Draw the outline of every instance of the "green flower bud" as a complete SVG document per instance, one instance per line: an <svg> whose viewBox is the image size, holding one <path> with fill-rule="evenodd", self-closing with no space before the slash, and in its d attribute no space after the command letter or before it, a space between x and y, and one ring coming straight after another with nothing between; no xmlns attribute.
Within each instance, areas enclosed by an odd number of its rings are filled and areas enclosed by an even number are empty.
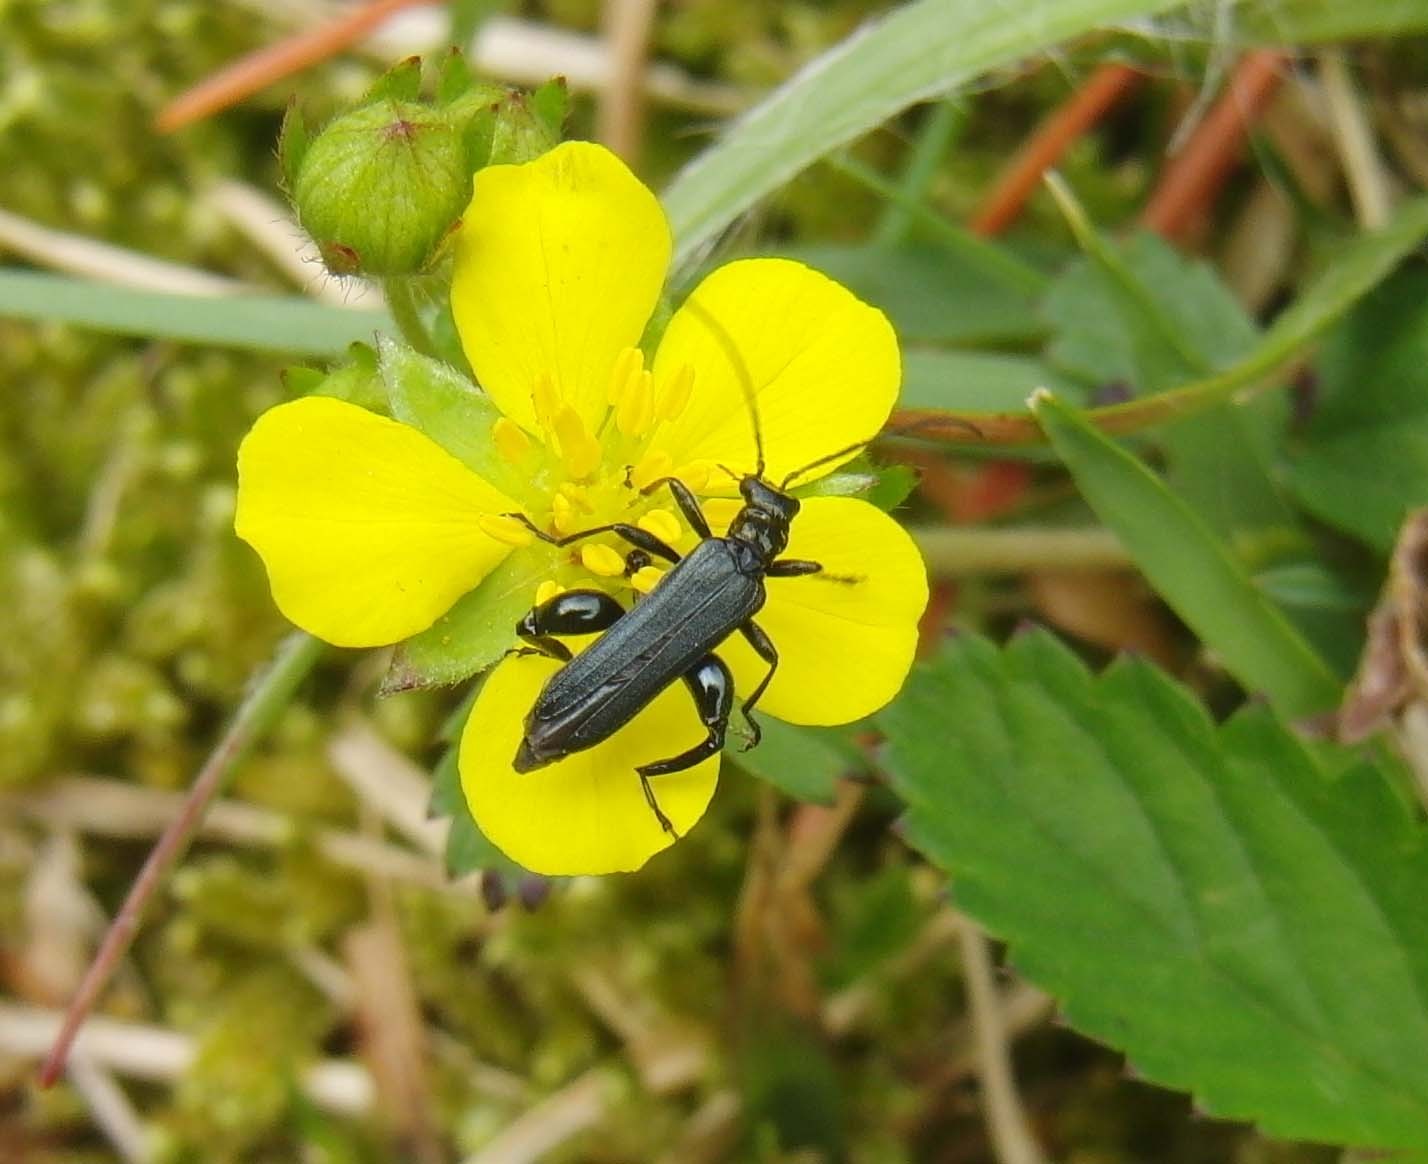
<svg viewBox="0 0 1428 1164"><path fill-rule="evenodd" d="M317 244L329 271L339 275L361 274L382 277L416 274L424 269L466 206L471 190L471 170L461 127L443 112L407 101L381 100L338 117L302 149L292 193L300 223Z"/></svg>

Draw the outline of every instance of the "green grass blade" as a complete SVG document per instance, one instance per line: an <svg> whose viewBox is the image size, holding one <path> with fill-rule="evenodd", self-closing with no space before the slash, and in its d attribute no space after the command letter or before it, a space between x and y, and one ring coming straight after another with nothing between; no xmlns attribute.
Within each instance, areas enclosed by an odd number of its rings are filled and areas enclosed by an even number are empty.
<svg viewBox="0 0 1428 1164"><path fill-rule="evenodd" d="M339 355L354 341L372 341L376 332L392 330L385 313L326 306L298 296L239 295L220 297L201 297L135 290L77 278L27 270L0 269L0 318L64 323L125 335L209 345L283 352L301 356Z"/></svg>
<svg viewBox="0 0 1428 1164"><path fill-rule="evenodd" d="M1155 589L1249 691L1265 693L1286 715L1303 716L1325 711L1336 703L1341 687L1329 668L1253 581L1204 521L1140 461L1090 425L1082 415L1046 394L1033 399L1033 409L1054 449L1071 472L1084 498L1120 539Z"/></svg>
<svg viewBox="0 0 1428 1164"><path fill-rule="evenodd" d="M1168 0L1022 0L1016 3L990 3L985 0L914 0L819 57L743 117L715 144L684 169L667 189L664 200L677 242L677 266L697 255L740 215L820 157L877 126L912 104L950 91L981 74L1041 52L1097 27L1146 16L1175 6Z"/></svg>

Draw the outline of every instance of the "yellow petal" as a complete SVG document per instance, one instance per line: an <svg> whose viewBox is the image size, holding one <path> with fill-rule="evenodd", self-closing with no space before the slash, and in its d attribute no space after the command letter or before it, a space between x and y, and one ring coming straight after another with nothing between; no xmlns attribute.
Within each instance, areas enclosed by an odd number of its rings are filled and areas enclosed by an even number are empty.
<svg viewBox="0 0 1428 1164"><path fill-rule="evenodd" d="M767 603L755 619L776 645L781 658L774 680L756 708L792 723L829 725L852 722L882 707L899 691L912 662L917 642L917 621L926 606L928 590L925 566L913 540L896 522L871 504L855 498L819 497L807 499L792 525L787 557L819 561L825 568L821 575L767 580ZM733 670L741 699L750 693L768 669L740 635L732 636L718 651Z"/></svg>
<svg viewBox="0 0 1428 1164"><path fill-rule="evenodd" d="M276 604L291 621L320 638L340 646L372 646L396 642L426 628L508 554L512 546L482 531L481 518L519 508L417 430L331 397L309 397L275 407L260 417L239 447L236 531L264 560Z"/></svg>
<svg viewBox="0 0 1428 1164"><path fill-rule="evenodd" d="M741 473L753 472L756 460L748 397L754 396L763 430L768 476L777 483L795 469L877 434L892 409L900 384L900 361L895 335L884 315L832 280L799 263L781 259L751 259L728 264L709 275L671 318L653 365L656 383L671 381L686 364L694 373L690 399L681 412L661 428L653 442L679 463L704 460L722 463ZM813 481L837 466L831 463L799 479Z"/></svg>
<svg viewBox="0 0 1428 1164"><path fill-rule="evenodd" d="M523 720L559 662L540 656L511 656L501 663L483 685L462 737L459 760L464 792L474 817L487 837L512 859L531 871L551 875L599 874L635 870L674 840L659 824L644 797L635 766L676 755L705 736L685 685L676 682L617 734L598 746L526 774L515 773L511 764L523 734ZM718 755L687 771L650 778L658 803L681 836L703 816L717 782Z"/></svg>
<svg viewBox="0 0 1428 1164"><path fill-rule="evenodd" d="M494 165L478 172L456 244L451 305L466 354L483 387L505 413L531 431L538 425L531 398L540 375L550 375L558 399L572 407L592 431L605 408L611 375L622 353L637 343L655 305L664 280L671 247L669 228L656 198L612 152L588 142L566 142L526 165Z"/></svg>

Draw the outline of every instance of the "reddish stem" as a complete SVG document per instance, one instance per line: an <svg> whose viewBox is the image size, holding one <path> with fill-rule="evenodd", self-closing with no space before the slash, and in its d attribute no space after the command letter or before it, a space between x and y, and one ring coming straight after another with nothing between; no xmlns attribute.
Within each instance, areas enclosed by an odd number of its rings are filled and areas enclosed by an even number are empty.
<svg viewBox="0 0 1428 1164"><path fill-rule="evenodd" d="M1027 201L1038 187L1045 172L1056 164L1068 148L1136 86L1142 76L1133 67L1120 63L1107 63L1099 66L1075 92L1046 118L1010 161L985 196L968 225L976 233L989 236L1000 233L1018 217Z"/></svg>
<svg viewBox="0 0 1428 1164"><path fill-rule="evenodd" d="M177 97L160 112L155 123L159 132L170 133L225 109L267 86L335 55L370 32L399 10L416 5L424 0L371 0L329 22L302 31L240 58Z"/></svg>
<svg viewBox="0 0 1428 1164"><path fill-rule="evenodd" d="M1289 57L1278 50L1257 50L1244 56L1238 63L1226 89L1193 132L1184 146L1168 163L1138 220L1143 226L1171 240L1181 239L1202 211L1213 201L1239 158L1250 125L1274 93L1284 73Z"/></svg>

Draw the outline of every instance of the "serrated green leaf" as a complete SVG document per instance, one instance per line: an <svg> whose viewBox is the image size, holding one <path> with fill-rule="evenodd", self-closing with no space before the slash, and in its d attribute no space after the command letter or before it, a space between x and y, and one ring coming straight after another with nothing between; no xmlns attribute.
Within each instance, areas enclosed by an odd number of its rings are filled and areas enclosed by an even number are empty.
<svg viewBox="0 0 1428 1164"><path fill-rule="evenodd" d="M531 607L538 584L549 576L549 557L541 547L518 548L428 629L399 645L383 689L390 691L459 683L496 662L515 643L515 624Z"/></svg>
<svg viewBox="0 0 1428 1164"><path fill-rule="evenodd" d="M1023 973L1056 995L1072 1025L1125 1051L1137 1070L1157 1083L1192 1091L1209 1114L1254 1121L1277 1136L1389 1148L1428 1148L1428 897L1428 854L1421 831L1379 773L1360 766L1338 780L1264 708L1252 708L1218 729L1188 693L1145 662L1123 660L1097 679L1050 636L1039 631L1000 651L981 638L958 639L935 663L919 667L899 700L877 718L889 741L888 771L908 806L905 836L951 874L958 904L1010 945L1010 957ZM950 708L957 708L957 731L940 730Z"/></svg>
<svg viewBox="0 0 1428 1164"><path fill-rule="evenodd" d="M988 280L954 256L930 247L881 247L862 245L814 244L779 248L776 255L801 261L852 289L859 297L887 313L904 343L949 344L1027 344L1044 336L1046 329L1033 298Z"/></svg>
<svg viewBox="0 0 1428 1164"><path fill-rule="evenodd" d="M1326 664L1260 590L1206 523L1141 462L1088 424L1079 413L1048 396L1034 401L1034 410L1054 448L1072 474L1083 497L1120 539L1155 589L1249 691L1264 693L1289 716L1310 715L1334 706L1341 687Z"/></svg>
<svg viewBox="0 0 1428 1164"><path fill-rule="evenodd" d="M913 348L903 352L903 383L899 401L901 407L946 409L961 412L1020 412L1034 389L1047 388L1060 398L1083 404L1088 397L1084 386L1071 380L1035 357L994 353Z"/></svg>
<svg viewBox="0 0 1428 1164"><path fill-rule="evenodd" d="M1095 28L1169 9L1173 0L1025 0L1012 6L976 0L915 0L894 10L821 56L730 127L723 137L682 171L666 191L664 201L677 243L676 266L697 255L740 215L814 161L877 126L911 104L951 91L981 74L1023 60Z"/></svg>
<svg viewBox="0 0 1428 1164"><path fill-rule="evenodd" d="M836 732L828 729L797 726L756 712L763 735L758 746L747 751L741 750L742 741L731 737L724 749L725 755L742 769L767 781L795 799L827 804L832 803L838 781L860 765L851 761Z"/></svg>
<svg viewBox="0 0 1428 1164"><path fill-rule="evenodd" d="M283 352L305 356L340 355L353 341L371 341L377 333L391 331L390 319L385 313L326 306L298 296L242 295L206 297L137 290L88 280L26 270L0 269L0 317L66 323L119 334L211 345Z"/></svg>
<svg viewBox="0 0 1428 1164"><path fill-rule="evenodd" d="M1428 503L1428 272L1412 267L1368 296L1330 340L1320 358L1320 399L1303 444L1293 462L1293 484L1298 498L1313 514L1385 552L1391 549L1399 527L1409 510Z"/></svg>

